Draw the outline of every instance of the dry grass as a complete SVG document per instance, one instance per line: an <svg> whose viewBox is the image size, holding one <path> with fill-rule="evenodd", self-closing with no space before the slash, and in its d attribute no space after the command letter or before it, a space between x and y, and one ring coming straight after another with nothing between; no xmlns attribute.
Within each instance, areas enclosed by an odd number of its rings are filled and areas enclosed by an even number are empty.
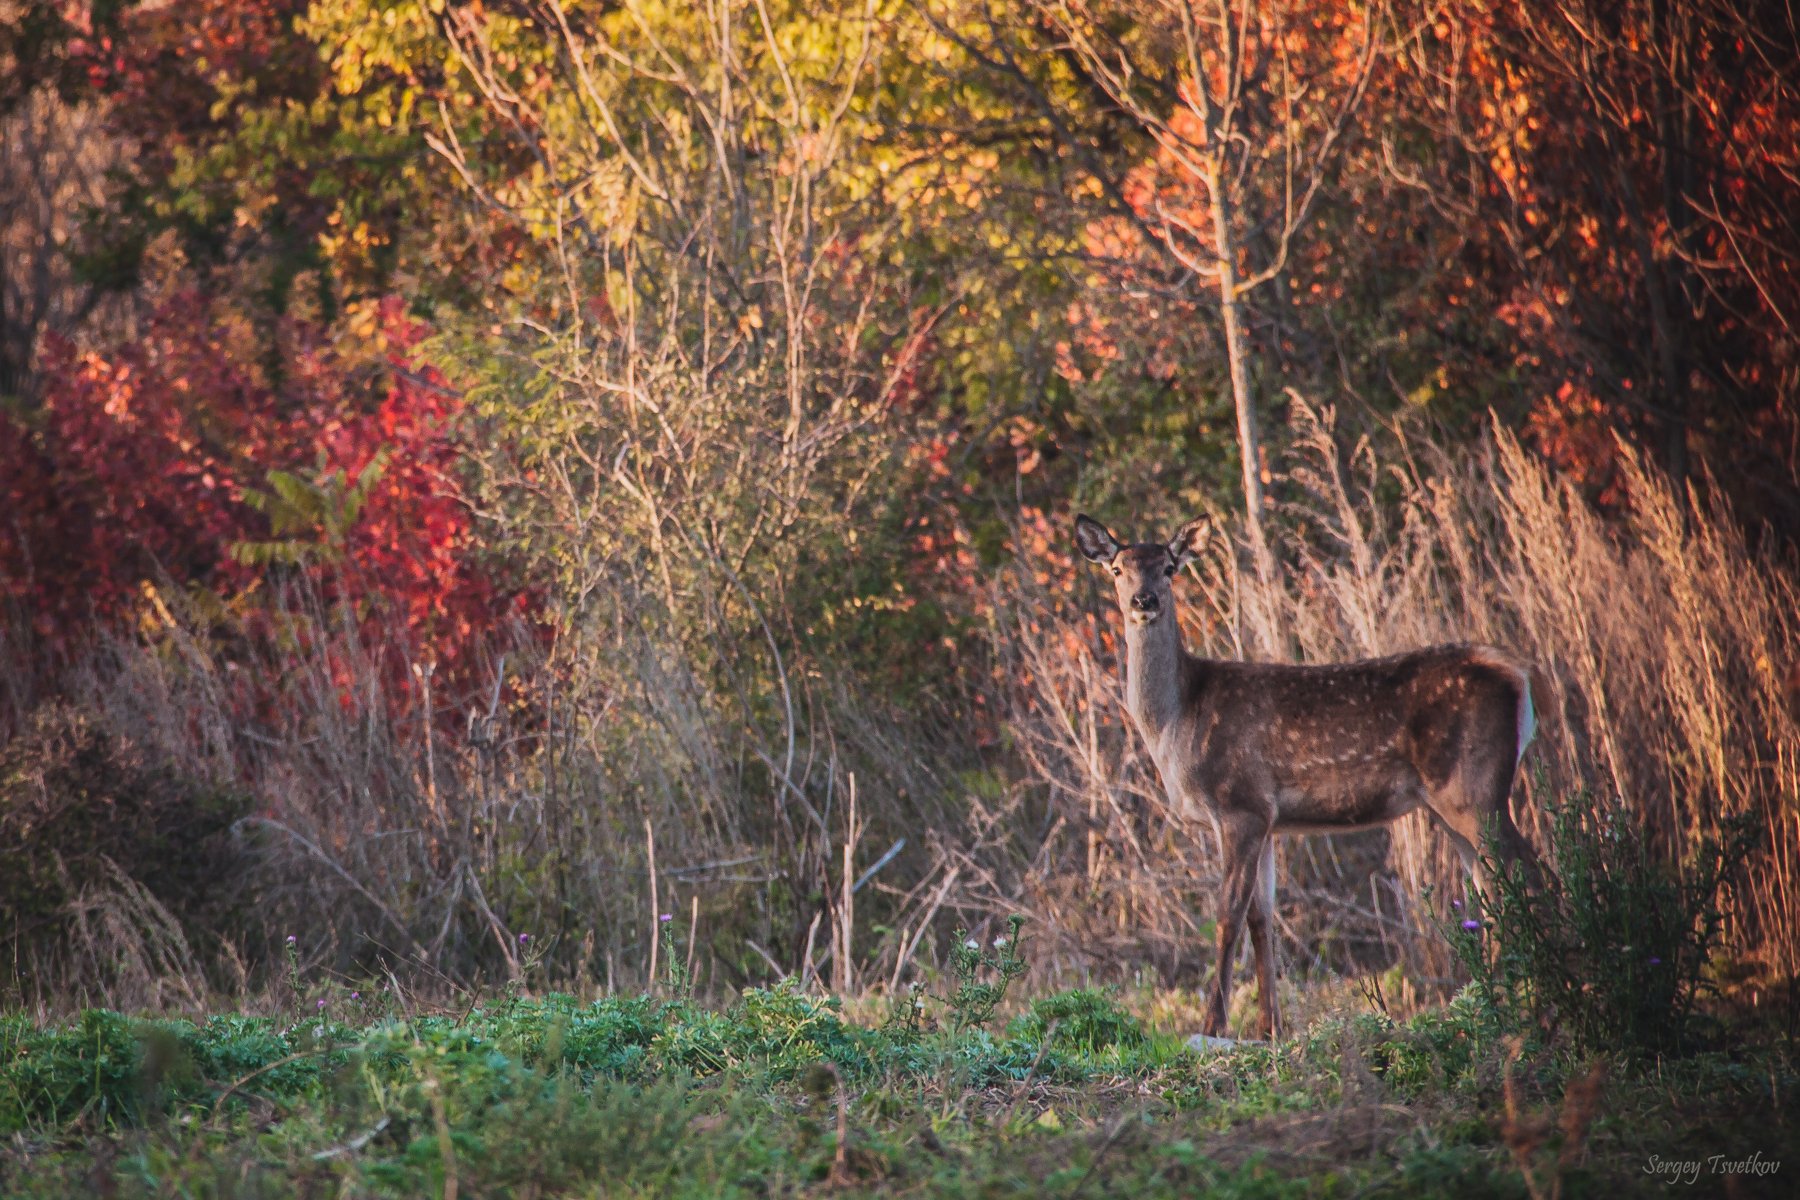
<svg viewBox="0 0 1800 1200"><path fill-rule="evenodd" d="M1401 449L1384 464L1367 441L1341 445L1330 414L1296 404L1299 444L1281 487L1283 573L1266 588L1223 546L1188 588L1187 642L1208 656L1322 662L1366 657L1451 640L1480 640L1511 648L1535 663L1540 732L1513 797L1522 829L1541 834L1536 798L1585 794L1618 799L1676 861L1735 813L1756 813L1765 842L1729 909L1731 945L1767 977L1800 969L1800 917L1795 864L1800 845L1800 733L1785 681L1800 656L1800 586L1792 562L1756 550L1744 525L1701 490L1677 497L1664 477L1627 451L1629 510L1608 522L1502 431L1468 459ZM1109 599L1089 587L1061 585L1070 569L1052 555L1022 561L997 587L997 648L1015 687L1008 714L1022 760L1012 828L1046 830L1015 845L1007 878L1056 937L1058 965L1097 969L1117 953L1180 976L1198 946L1190 905L1210 905L1216 874L1211 829L1174 826L1125 712ZM1385 832L1283 842L1281 919L1290 961L1355 970L1404 962L1409 985L1449 984L1452 967L1419 897L1461 892L1460 865L1421 815L1412 815Z"/></svg>
<svg viewBox="0 0 1800 1200"><path fill-rule="evenodd" d="M443 989L496 978L594 991L657 986L648 969L658 909L672 914L678 955L707 994L790 973L846 993L887 990L927 976L955 927L990 937L1010 912L1028 915L1036 986L1113 979L1196 985L1211 967L1203 925L1218 880L1210 830L1172 823L1123 709L1110 603L1051 542L992 583L984 707L1002 714L998 749L932 714L897 712L783 637L780 680L749 655L706 658L639 629L547 647L525 636L496 641L489 667L456 689L439 680L428 707L386 693L374 658L321 638L264 665L180 627L110 643L57 676L63 698L192 780L227 781L250 794L221 927L185 934L125 881L71 910L75 949L54 967L12 958L13 994L41 1003L194 1004L205 990L252 988L279 970L284 936L297 933L306 965L357 975L383 969ZM1367 443L1340 446L1327 411L1311 421L1282 487L1282 578L1265 590L1223 546L1187 586L1188 642L1207 654L1331 661L1465 637L1507 645L1536 663L1542 728L1514 802L1529 834L1538 796L1615 795L1675 858L1735 812L1757 813L1767 836L1729 910L1731 946L1757 973L1780 976L1799 970L1800 734L1784 683L1800 655L1800 589L1792 564L1755 550L1740 521L1627 457L1632 509L1608 524L1502 433L1471 459L1400 453L1383 465ZM1454 969L1420 896L1461 890L1458 864L1416 816L1384 832L1284 842L1280 918L1290 983L1403 967L1385 977L1379 1003L1400 1014L1454 986ZM13 730L39 697L17 673L0 688ZM278 701L252 705L252 681Z"/></svg>

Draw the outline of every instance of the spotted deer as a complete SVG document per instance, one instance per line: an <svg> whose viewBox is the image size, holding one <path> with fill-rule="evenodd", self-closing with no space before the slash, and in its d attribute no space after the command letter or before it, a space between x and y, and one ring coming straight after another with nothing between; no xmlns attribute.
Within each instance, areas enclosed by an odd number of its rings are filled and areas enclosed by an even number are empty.
<svg viewBox="0 0 1800 1200"><path fill-rule="evenodd" d="M1501 861L1521 860L1535 870L1535 855L1510 818L1508 799L1516 768L1536 726L1526 667L1502 651L1477 644L1446 645L1336 666L1215 661L1190 655L1182 646L1171 587L1175 574L1201 552L1212 528L1205 518L1188 523L1168 543L1121 544L1103 525L1081 514L1074 533L1082 555L1110 572L1125 625L1127 705L1178 817L1210 816L1223 854L1223 883L1217 919L1217 971L1203 1015L1202 1034L1217 1038L1225 1028L1237 936L1247 923L1254 953L1264 1038L1279 1035L1272 924L1275 900L1274 835L1348 832L1390 822L1423 805L1482 885L1478 850L1488 836Z"/></svg>

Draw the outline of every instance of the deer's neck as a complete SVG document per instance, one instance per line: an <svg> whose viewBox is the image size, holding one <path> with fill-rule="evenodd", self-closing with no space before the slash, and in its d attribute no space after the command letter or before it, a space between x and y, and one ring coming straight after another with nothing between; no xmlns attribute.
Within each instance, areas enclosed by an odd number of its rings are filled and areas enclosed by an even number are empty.
<svg viewBox="0 0 1800 1200"><path fill-rule="evenodd" d="M1127 706L1146 740L1154 748L1162 732L1174 723L1180 711L1185 655L1180 643L1179 629L1174 611L1168 611L1157 620L1141 625L1128 621L1126 628L1127 669L1126 688Z"/></svg>

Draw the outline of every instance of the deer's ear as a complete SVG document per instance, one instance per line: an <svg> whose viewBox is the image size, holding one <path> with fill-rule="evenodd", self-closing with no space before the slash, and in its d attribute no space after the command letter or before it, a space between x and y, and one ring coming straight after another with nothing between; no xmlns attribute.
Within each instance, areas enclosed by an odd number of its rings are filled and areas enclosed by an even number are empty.
<svg viewBox="0 0 1800 1200"><path fill-rule="evenodd" d="M1076 519L1075 534L1077 546L1084 557L1093 562L1104 565L1112 562L1122 548L1105 527L1084 514L1079 514Z"/></svg>
<svg viewBox="0 0 1800 1200"><path fill-rule="evenodd" d="M1168 543L1168 549L1178 570L1200 556L1212 536L1213 528L1211 520L1204 516L1195 519L1183 526Z"/></svg>

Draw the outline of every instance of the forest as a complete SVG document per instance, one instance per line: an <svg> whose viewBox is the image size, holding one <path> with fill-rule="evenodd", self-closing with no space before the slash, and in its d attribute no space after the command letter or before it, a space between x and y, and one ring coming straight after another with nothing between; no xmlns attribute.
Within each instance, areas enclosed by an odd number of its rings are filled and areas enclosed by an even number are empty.
<svg viewBox="0 0 1800 1200"><path fill-rule="evenodd" d="M1554 1196L1663 1184L1658 1164L1749 1196L1799 1172L1800 757L1800 23L1764 0L0 0L0 1192L36 1195L586 1195L1042 1194L1329 1194L1346 1159L1376 1194ZM1144 542L1206 515L1219 534L1175 583L1186 646L1209 658L1329 664L1472 640L1528 662L1538 730L1512 792L1514 816L1562 886L1479 895L1423 812L1363 833L1279 839L1275 928L1290 1038L1208 1058L1183 1049L1213 976L1218 833L1174 811L1127 710L1119 606L1074 542L1077 512ZM1239 985L1232 1024L1250 1029L1255 983Z"/></svg>

